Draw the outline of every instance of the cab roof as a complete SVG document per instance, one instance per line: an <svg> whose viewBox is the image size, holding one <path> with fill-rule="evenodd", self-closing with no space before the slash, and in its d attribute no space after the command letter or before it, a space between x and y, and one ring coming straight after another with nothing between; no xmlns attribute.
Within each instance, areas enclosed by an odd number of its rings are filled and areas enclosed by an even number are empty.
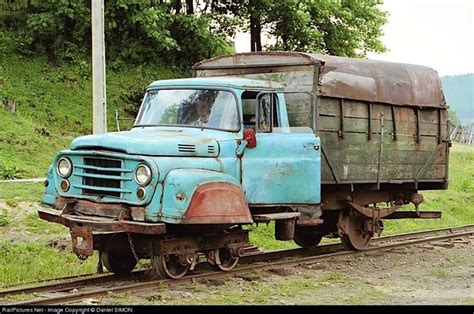
<svg viewBox="0 0 474 314"><path fill-rule="evenodd" d="M282 86L278 83L270 81L257 80L237 77L230 77L208 77L177 79L161 80L155 81L149 85L147 89L170 87L220 87L244 89L253 89L276 90L282 90Z"/></svg>

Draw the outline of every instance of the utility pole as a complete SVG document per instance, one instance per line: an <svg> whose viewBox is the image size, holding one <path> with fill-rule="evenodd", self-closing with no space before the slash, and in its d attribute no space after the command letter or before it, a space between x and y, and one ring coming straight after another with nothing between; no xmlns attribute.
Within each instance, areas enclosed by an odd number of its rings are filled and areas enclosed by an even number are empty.
<svg viewBox="0 0 474 314"><path fill-rule="evenodd" d="M106 87L105 64L104 15L104 0L91 0L92 18L92 41L93 93L93 133L96 134L107 133L107 120L106 97Z"/></svg>

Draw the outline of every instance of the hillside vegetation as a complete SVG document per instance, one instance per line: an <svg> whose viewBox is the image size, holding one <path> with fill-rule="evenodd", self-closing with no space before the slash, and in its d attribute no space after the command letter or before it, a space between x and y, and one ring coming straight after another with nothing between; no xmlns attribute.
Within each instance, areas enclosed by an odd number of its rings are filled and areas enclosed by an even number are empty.
<svg viewBox="0 0 474 314"><path fill-rule="evenodd" d="M250 42L252 51L261 49L316 52L363 58L369 51L384 52L385 48L379 38L382 34L382 27L387 21L387 14L377 5L384 1L341 2L326 0L305 2L291 1L228 1L212 0L203 2L166 0L111 0L105 2L104 13L105 18L104 29L106 42L108 118L109 130L115 130L115 110L130 118L135 114L143 89L153 80L186 76L191 65L203 59L234 52L232 41L237 30L250 31ZM73 0L20 0L16 1L0 0L0 134L0 179L43 177L55 152L66 147L74 137L91 132L91 1ZM277 40L273 45L262 43L261 36L266 32Z"/></svg>
<svg viewBox="0 0 474 314"><path fill-rule="evenodd" d="M90 134L92 130L92 83L90 77L90 64L84 62L53 67L44 58L31 58L10 54L4 57L0 66L0 100L0 121L2 121L0 128L0 179L39 177L44 177L54 155L60 150L68 147L72 139L80 135ZM108 131L116 131L115 111L118 110L120 117L132 118L140 105L141 95L148 84L155 80L161 79L183 77L183 73L161 66L140 66L136 67L123 67L119 70L107 70Z"/></svg>

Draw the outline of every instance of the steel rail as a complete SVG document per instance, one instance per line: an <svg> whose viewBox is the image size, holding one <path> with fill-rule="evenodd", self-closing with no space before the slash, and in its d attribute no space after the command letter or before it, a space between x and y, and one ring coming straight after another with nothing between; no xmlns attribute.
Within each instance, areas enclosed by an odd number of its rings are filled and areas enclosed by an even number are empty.
<svg viewBox="0 0 474 314"><path fill-rule="evenodd" d="M145 274L145 270L138 270L131 273L129 277L119 276L111 273L99 274L85 274L74 276L68 276L56 278L41 280L36 282L26 283L19 285L7 287L11 289L0 290L0 300L8 296L46 292L60 292L95 284L102 284L117 281L123 282L134 281L140 279L142 279ZM25 285L39 283L43 282L51 282L53 283L25 287ZM251 252L259 248L251 246L246 248Z"/></svg>
<svg viewBox="0 0 474 314"><path fill-rule="evenodd" d="M71 290L92 284L97 284L111 282L118 280L127 281L138 279L144 274L144 271L136 271L132 273L132 278L125 278L116 276L112 274L96 275L98 274L85 274L77 276L70 276L38 281L39 282L44 282L61 281L50 284L28 287L18 287L18 285L11 289L0 291L0 298L21 294L27 294L43 292L55 292ZM308 250L301 248L277 250L265 252L257 251L252 254L252 249L259 249L255 247L248 247L250 254L241 258L241 264L246 263L287 256L293 254L313 255L320 254L331 251L343 250L341 243L331 243L329 244L323 244L312 250ZM407 233L387 236L372 239L372 244L388 241L399 241L403 239L411 238L431 234L434 232L438 233L447 232L452 233L471 226L469 224L464 226L454 227ZM36 282L22 284L31 284Z"/></svg>
<svg viewBox="0 0 474 314"><path fill-rule="evenodd" d="M105 278L115 279L114 274L108 274L87 273L78 275L44 279L16 284L2 286L0 292L0 299L12 295L49 291L55 289L67 288L67 283L81 285L89 283L89 280L105 280ZM312 250L308 250L303 248L299 248L275 250L263 252L259 251L257 247L248 247L249 253L240 261L245 263L249 260L255 260L262 256L269 257L276 254L283 253L281 254L315 253L321 250L342 249L342 244L338 243L325 243ZM472 225L462 225L460 226L411 232L407 233L390 235L374 238L371 240L371 244L388 241L395 241L409 238L422 236L434 232L456 232ZM132 275L138 275L144 271L139 270L133 272ZM39 285L35 286L30 285L53 282L52 284ZM77 286L70 285L71 290ZM257 249L252 252L252 249Z"/></svg>
<svg viewBox="0 0 474 314"><path fill-rule="evenodd" d="M474 225L460 225L462 226L425 230L399 234L390 235L374 238L371 240L371 244L377 244L382 242L401 241L433 234L434 233L454 233L469 229L474 227ZM314 249L310 250L299 247L298 248L277 250L265 252L265 254L260 254L253 256L249 256L241 262L251 261L267 257L279 256L289 254L305 254L305 255L317 253L321 251L338 250L344 250L342 243L338 242L336 243L328 243L320 245Z"/></svg>
<svg viewBox="0 0 474 314"><path fill-rule="evenodd" d="M392 243L371 247L363 251L339 251L322 254L303 257L298 256L287 260L273 260L269 263L260 265L256 265L242 266L227 272L209 272L187 276L179 279L162 279L120 286L103 288L64 295L32 300L16 303L13 305L31 305L54 304L63 304L67 302L76 302L88 297L95 297L107 294L109 292L141 291L150 289L158 286L163 287L163 285L171 286L198 281L204 279L213 279L244 274L256 270L267 270L314 263L331 259L337 257L365 254L376 251L384 251L396 248L431 242L435 242L474 235L474 224L461 227L438 229L420 232L421 238L415 238L407 241ZM400 240L403 236L414 237L414 233L408 234L396 235L388 239L390 237L381 237L378 243L384 239L390 241L396 238ZM441 236L423 237L433 234L445 231L450 233ZM275 254L279 252L272 251L272 252L263 253L262 256L266 254ZM322 247L335 247L336 245L330 244Z"/></svg>

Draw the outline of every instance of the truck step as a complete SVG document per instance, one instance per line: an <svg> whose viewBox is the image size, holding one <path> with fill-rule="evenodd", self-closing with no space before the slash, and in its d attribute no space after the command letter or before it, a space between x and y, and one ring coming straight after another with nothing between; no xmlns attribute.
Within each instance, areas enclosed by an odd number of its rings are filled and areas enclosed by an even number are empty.
<svg viewBox="0 0 474 314"><path fill-rule="evenodd" d="M387 216L382 219L434 219L441 218L442 214L440 211L419 211L418 213L415 211L397 211Z"/></svg>
<svg viewBox="0 0 474 314"><path fill-rule="evenodd" d="M275 220L291 219L295 219L299 217L301 213L297 212L286 212L284 213L279 213L263 214L253 215L252 217L255 222L267 222Z"/></svg>

